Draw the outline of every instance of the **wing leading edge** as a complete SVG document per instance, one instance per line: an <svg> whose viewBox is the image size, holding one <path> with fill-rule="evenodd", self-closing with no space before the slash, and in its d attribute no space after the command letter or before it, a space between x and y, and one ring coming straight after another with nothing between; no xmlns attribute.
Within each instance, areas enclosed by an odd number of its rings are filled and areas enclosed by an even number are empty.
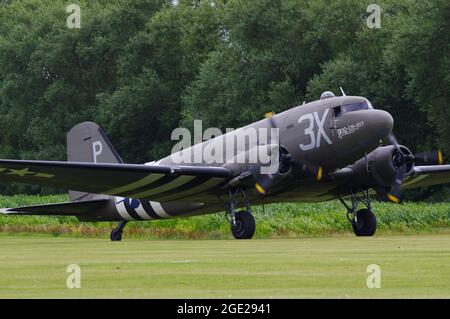
<svg viewBox="0 0 450 319"><path fill-rule="evenodd" d="M11 181L80 191L92 193L126 197L139 198L158 201L175 201L186 197L193 198L212 190L232 176L230 171L221 167L182 166L124 164L90 163L74 162L11 160L0 160L0 181Z"/></svg>

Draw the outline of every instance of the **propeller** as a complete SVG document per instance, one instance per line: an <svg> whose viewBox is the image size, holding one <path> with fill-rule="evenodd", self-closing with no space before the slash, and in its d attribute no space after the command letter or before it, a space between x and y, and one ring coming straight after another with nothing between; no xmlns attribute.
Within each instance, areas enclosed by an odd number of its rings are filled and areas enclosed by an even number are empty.
<svg viewBox="0 0 450 319"><path fill-rule="evenodd" d="M393 145L396 149L397 151L401 152L400 146L394 134L392 132L388 137L388 139L391 145Z"/></svg>
<svg viewBox="0 0 450 319"><path fill-rule="evenodd" d="M279 164L277 172L273 174L260 174L255 184L255 187L259 193L267 195L273 185L277 182L280 177L280 173L288 172L293 162L291 155L282 149L284 148L279 148Z"/></svg>
<svg viewBox="0 0 450 319"><path fill-rule="evenodd" d="M394 181L390 188L390 190L388 194L387 193L387 198L393 202L398 204L401 200L402 190L402 185L406 170L405 166L403 165L397 169Z"/></svg>
<svg viewBox="0 0 450 319"><path fill-rule="evenodd" d="M282 174L286 173L295 165L299 164L303 172L308 176L314 177L318 181L322 180L323 174L323 168L314 164L304 161L299 163L295 163L291 155L287 150L282 147L279 147L279 164L277 172L270 174L260 174L255 184L255 187L258 192L264 195L267 195L272 187L277 183ZM274 118L274 112L265 113L265 117L269 120L270 128L278 128L278 127Z"/></svg>
<svg viewBox="0 0 450 319"><path fill-rule="evenodd" d="M417 165L443 165L444 161L443 160L443 155L441 150L436 150L438 151L425 152L414 155L414 163Z"/></svg>
<svg viewBox="0 0 450 319"><path fill-rule="evenodd" d="M302 161L301 164L301 170L309 177L313 178L317 181L321 181L324 176L324 171L322 166L319 166L307 161Z"/></svg>
<svg viewBox="0 0 450 319"><path fill-rule="evenodd" d="M412 167L414 165L442 165L444 161L443 156L441 150L419 153L415 155L409 154L405 154L402 150L396 138L392 132L388 137L390 144L394 146L397 151L393 159L393 163L396 169L396 172L394 180L390 187L390 189L387 194L387 198L391 201L397 204L401 202L402 192L402 187L403 181L408 170L408 166Z"/></svg>

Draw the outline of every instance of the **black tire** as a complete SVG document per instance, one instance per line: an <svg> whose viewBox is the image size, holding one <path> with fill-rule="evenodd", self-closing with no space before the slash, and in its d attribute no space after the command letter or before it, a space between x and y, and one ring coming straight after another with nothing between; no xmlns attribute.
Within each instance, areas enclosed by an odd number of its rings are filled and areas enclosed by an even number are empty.
<svg viewBox="0 0 450 319"><path fill-rule="evenodd" d="M360 209L356 214L357 223L352 223L353 230L356 236L372 236L375 234L377 226L377 222L376 217L371 210L367 209Z"/></svg>
<svg viewBox="0 0 450 319"><path fill-rule="evenodd" d="M114 229L113 229L110 235L111 242L112 241L121 241L122 239L122 230L116 228Z"/></svg>
<svg viewBox="0 0 450 319"><path fill-rule="evenodd" d="M251 239L255 233L256 227L255 220L253 216L250 212L246 211L242 211L235 214L236 222L236 227L231 222L231 231L235 239Z"/></svg>

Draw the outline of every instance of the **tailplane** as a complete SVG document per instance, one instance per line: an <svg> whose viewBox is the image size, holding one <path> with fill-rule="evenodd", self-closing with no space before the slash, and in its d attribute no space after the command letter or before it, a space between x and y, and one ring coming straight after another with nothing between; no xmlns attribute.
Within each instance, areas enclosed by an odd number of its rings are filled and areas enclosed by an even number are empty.
<svg viewBox="0 0 450 319"><path fill-rule="evenodd" d="M70 202L51 204L38 205L28 206L13 208L6 208L0 209L0 214L15 215L33 215L66 216L77 216L77 217L94 212L99 210L108 203L108 199L99 199L95 200Z"/></svg>

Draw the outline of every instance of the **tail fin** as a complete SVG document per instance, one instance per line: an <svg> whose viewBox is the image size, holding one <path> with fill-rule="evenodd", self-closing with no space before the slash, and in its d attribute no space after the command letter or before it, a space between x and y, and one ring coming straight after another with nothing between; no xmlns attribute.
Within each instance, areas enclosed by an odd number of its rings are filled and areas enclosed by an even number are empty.
<svg viewBox="0 0 450 319"><path fill-rule="evenodd" d="M67 161L80 162L109 163L123 163L123 162L104 132L96 123L90 122L83 122L73 127L67 134ZM80 199L89 195L94 198L101 197L98 195L73 191L69 191L69 196L72 201Z"/></svg>

